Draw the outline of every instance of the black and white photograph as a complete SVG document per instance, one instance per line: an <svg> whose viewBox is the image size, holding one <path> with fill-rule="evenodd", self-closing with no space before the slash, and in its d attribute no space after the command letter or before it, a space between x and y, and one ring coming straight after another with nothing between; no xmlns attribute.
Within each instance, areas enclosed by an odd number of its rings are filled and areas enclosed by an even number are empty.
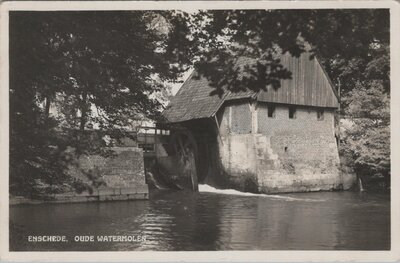
<svg viewBox="0 0 400 263"><path fill-rule="evenodd" d="M7 23L7 35L2 31L2 62L7 69L1 90L7 98L2 106L9 120L2 119L2 129L7 130L8 142L2 142L7 155L3 178L5 192L1 207L7 211L6 225L0 232L8 231L7 252L170 252L267 251L287 251L359 252L396 252L399 261L398 244L393 242L398 223L393 221L393 193L399 190L392 172L393 147L393 115L399 116L399 101L393 100L393 55L398 46L393 46L393 14L398 15L399 2L389 1L382 5L315 8L311 5L279 8L268 2L223 1L216 5L211 2L196 2L192 9L189 4L176 2L169 8L166 1L154 2L153 8L141 7L137 1L124 8L112 8L113 3L106 1L108 9L94 4L80 8L80 2L75 2L72 8L36 8L24 8L23 2L16 3L18 8L3 8L2 14Z"/></svg>

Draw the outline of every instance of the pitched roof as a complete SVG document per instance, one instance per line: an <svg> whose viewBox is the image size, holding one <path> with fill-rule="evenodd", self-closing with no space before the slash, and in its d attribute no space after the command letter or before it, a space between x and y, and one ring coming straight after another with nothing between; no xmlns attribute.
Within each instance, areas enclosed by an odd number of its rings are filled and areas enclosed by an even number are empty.
<svg viewBox="0 0 400 263"><path fill-rule="evenodd" d="M175 96L171 98L171 101L168 107L162 114L171 122L179 122L194 119L208 118L214 115L221 105L224 98L220 98L216 95L210 97L210 93L215 89L208 85L208 79L202 77L198 79L195 76L196 72L193 72L185 82Z"/></svg>
<svg viewBox="0 0 400 263"><path fill-rule="evenodd" d="M255 92L250 90L232 93L234 92L227 91L220 99L217 95L209 96L214 89L204 77L197 78L194 71L182 86L178 92L171 100L170 106L164 111L163 115L171 122L180 122L195 119L208 118L214 116L225 101L247 98L257 98L258 101L299 105L332 108L338 108L338 100L336 92L328 76L316 58L310 59L310 53L304 53L298 58L292 56L287 53L281 56L281 62L285 68L292 72L292 79L281 80L281 87L276 90L270 88L266 91ZM249 59L238 59L239 66L243 66L249 63Z"/></svg>

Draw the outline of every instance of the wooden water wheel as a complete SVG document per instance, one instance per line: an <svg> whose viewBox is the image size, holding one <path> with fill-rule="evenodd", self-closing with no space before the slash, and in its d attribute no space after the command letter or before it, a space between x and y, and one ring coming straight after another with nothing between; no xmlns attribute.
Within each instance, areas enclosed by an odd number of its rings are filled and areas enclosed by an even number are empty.
<svg viewBox="0 0 400 263"><path fill-rule="evenodd" d="M198 154L197 144L193 136L189 131L185 130L174 131L171 135L171 143L174 149L176 156L176 166L177 175L174 181L177 186L182 189L191 189L194 191L198 191L198 180L197 175L196 162Z"/></svg>

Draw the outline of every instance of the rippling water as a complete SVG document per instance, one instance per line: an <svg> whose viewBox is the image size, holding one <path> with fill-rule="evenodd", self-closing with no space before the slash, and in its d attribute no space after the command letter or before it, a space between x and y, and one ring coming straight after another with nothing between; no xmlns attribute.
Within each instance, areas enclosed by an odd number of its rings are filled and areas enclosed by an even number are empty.
<svg viewBox="0 0 400 263"><path fill-rule="evenodd" d="M206 185L201 185L199 193L160 190L151 192L149 201L127 201L71 204L54 204L15 206L10 207L11 234L13 238L10 242L10 250L72 250L87 251L110 250L275 250L332 250L336 249L355 250L390 250L390 202L389 195L349 192L326 192L277 195L259 195L239 192L234 190L218 190ZM138 242L74 242L74 236L123 235L145 236L146 241ZM65 243L37 243L27 241L29 235L65 235L69 240Z"/></svg>

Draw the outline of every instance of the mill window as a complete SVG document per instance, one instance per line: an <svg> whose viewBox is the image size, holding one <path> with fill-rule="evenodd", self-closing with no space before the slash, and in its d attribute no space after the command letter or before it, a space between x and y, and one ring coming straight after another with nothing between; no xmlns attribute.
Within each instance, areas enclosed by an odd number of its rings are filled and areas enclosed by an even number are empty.
<svg viewBox="0 0 400 263"><path fill-rule="evenodd" d="M232 106L231 125L231 132L235 134L246 134L251 133L252 129L252 114L248 103L244 103L246 104L236 104Z"/></svg>
<svg viewBox="0 0 400 263"><path fill-rule="evenodd" d="M268 105L268 117L271 118L275 118L275 106L273 105Z"/></svg>
<svg viewBox="0 0 400 263"><path fill-rule="evenodd" d="M294 107L289 107L289 118L291 119L295 119L296 117L296 108Z"/></svg>
<svg viewBox="0 0 400 263"><path fill-rule="evenodd" d="M322 110L318 110L317 113L317 120L322 121L324 118L324 110L320 109Z"/></svg>

